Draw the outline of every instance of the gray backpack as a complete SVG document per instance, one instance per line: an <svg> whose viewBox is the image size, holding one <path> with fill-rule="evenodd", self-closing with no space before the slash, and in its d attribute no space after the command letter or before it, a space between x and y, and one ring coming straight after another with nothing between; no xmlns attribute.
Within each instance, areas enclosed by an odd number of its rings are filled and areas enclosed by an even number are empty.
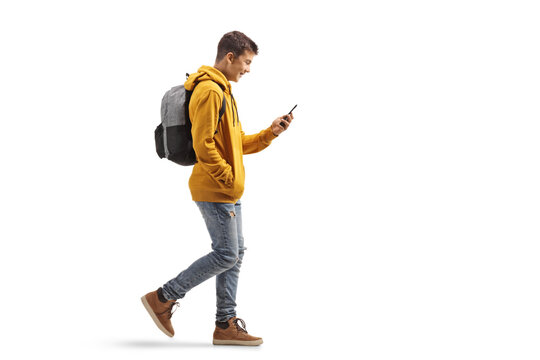
<svg viewBox="0 0 540 360"><path fill-rule="evenodd" d="M161 122L155 129L155 138L156 152L160 158L166 158L180 165L189 166L195 164L197 161L193 146L193 141L191 131L191 122L189 118L189 103L193 90L189 91L185 89L184 85L179 85L168 90L163 97L161 107ZM219 113L218 124L224 114L226 106L226 99L223 93L222 106Z"/></svg>

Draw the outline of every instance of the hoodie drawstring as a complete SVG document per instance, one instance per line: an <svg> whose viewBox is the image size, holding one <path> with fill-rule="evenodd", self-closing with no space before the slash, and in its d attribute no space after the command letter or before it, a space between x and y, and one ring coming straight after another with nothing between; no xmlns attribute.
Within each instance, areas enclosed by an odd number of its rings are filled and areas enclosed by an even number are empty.
<svg viewBox="0 0 540 360"><path fill-rule="evenodd" d="M234 100L234 96L232 94L232 90L231 92L231 103L233 110L233 126L236 126L236 118L238 118L238 109L236 107L236 100ZM235 118L235 114L236 112L236 116Z"/></svg>
<svg viewBox="0 0 540 360"><path fill-rule="evenodd" d="M231 95L233 110L233 126L235 126L235 112L236 114L236 122L239 122L238 116L237 105L236 107L236 102L233 95L232 96L232 91L231 93L230 91Z"/></svg>

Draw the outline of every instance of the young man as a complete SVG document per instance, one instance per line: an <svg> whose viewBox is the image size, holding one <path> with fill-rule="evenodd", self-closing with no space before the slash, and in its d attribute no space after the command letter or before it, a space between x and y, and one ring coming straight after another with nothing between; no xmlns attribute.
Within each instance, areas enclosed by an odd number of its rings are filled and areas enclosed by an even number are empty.
<svg viewBox="0 0 540 360"><path fill-rule="evenodd" d="M170 320L177 300L183 298L189 290L210 278L216 276L217 311L213 343L217 345L262 345L262 339L248 334L243 320L236 317L236 293L240 269L245 250L242 232L242 216L240 199L244 190L244 175L243 154L255 153L264 149L279 135L288 128L294 116L288 115L277 117L268 128L254 135L245 135L238 118L237 105L231 91L230 81L238 82L241 77L250 71L250 65L258 51L257 45L242 32L234 31L224 35L220 41L214 67L203 66L185 82L185 88L193 91L189 106L189 113L192 124L193 145L198 161L194 166L189 182L190 191L205 220L212 242L212 252L195 261L190 266L157 290L144 295L141 300L158 328L171 338L175 334ZM218 121L224 96L226 101L226 109L222 119Z"/></svg>

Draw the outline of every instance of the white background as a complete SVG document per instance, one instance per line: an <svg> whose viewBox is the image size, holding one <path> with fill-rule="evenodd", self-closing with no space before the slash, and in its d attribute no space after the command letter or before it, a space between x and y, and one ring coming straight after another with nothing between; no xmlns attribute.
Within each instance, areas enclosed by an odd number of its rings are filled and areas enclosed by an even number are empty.
<svg viewBox="0 0 540 360"><path fill-rule="evenodd" d="M317 356L364 359L538 359L540 355L539 227L540 13L534 1L268 1L192 1L5 1L0 6L1 229L1 348L2 358L142 359L211 358L225 357L270 359ZM210 280L187 294L173 320L177 336L171 340L158 331L138 300L210 250L210 238L186 185L191 170L157 158L152 139L163 93L201 65L212 65L219 37L230 30L242 30L260 46L249 75L233 86L245 132L256 133L298 103L293 126L262 153L244 157L247 174L243 208L247 250L238 295L238 315L246 320L250 332L266 340L259 348L211 347L215 307L214 280Z"/></svg>

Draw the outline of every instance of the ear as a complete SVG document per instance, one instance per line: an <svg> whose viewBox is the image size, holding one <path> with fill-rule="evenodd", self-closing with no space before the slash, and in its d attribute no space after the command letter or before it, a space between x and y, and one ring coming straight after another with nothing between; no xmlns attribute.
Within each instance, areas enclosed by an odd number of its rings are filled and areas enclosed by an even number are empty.
<svg viewBox="0 0 540 360"><path fill-rule="evenodd" d="M230 52L226 54L225 57L228 63L231 64L233 63L235 58L233 53L231 52Z"/></svg>

